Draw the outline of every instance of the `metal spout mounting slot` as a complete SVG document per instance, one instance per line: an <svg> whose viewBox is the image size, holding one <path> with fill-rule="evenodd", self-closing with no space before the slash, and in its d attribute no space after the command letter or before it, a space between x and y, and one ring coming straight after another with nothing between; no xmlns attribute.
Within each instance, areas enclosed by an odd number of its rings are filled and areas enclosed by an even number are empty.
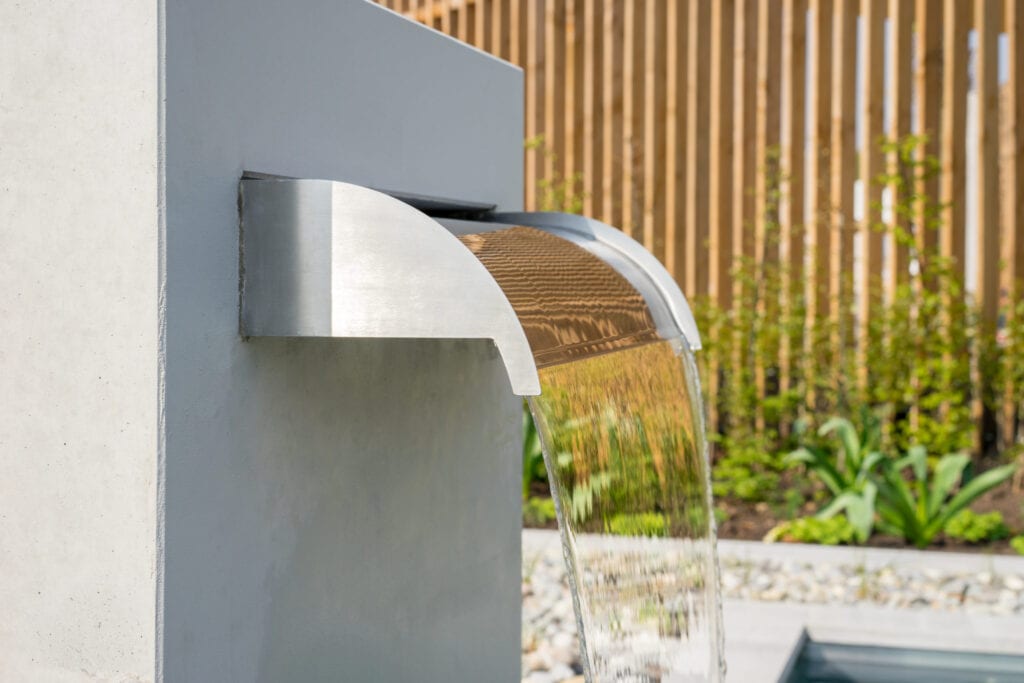
<svg viewBox="0 0 1024 683"><path fill-rule="evenodd" d="M580 216L550 213L492 213L474 210L474 220L433 217L413 205L446 207L442 214L453 215L449 204L399 198L365 187L335 181L246 176L241 182L241 333L245 336L366 338L492 339L501 355L514 393L533 396L541 392L536 368L665 338L683 337L692 348L699 348L697 329L687 301L662 265L637 242L611 227Z"/></svg>

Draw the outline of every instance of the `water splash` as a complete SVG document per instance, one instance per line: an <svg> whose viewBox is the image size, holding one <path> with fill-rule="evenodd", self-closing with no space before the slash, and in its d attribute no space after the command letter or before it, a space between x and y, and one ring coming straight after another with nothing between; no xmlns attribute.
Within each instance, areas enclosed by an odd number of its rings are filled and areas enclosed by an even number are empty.
<svg viewBox="0 0 1024 683"><path fill-rule="evenodd" d="M621 681L640 683L720 682L725 676L719 581L704 422L697 369L685 340L678 339L648 344L541 369L542 394L529 401L541 437L575 607L586 680L590 683Z"/></svg>

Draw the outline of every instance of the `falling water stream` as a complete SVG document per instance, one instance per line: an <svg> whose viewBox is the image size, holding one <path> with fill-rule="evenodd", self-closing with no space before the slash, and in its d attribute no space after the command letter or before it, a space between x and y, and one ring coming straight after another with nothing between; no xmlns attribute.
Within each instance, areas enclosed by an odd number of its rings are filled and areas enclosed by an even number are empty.
<svg viewBox="0 0 1024 683"><path fill-rule="evenodd" d="M576 613L587 683L688 683L721 681L724 674L718 570L700 387L692 352L684 339L663 339L645 298L617 269L571 241L528 227L506 227L459 236L501 286L525 331L538 369L542 393L529 401L541 437Z"/></svg>
<svg viewBox="0 0 1024 683"><path fill-rule="evenodd" d="M617 681L675 683L723 680L724 666L718 572L701 399L697 373L692 354L682 339L646 344L540 369L542 394L529 400L541 436L577 618L585 675L588 683Z"/></svg>

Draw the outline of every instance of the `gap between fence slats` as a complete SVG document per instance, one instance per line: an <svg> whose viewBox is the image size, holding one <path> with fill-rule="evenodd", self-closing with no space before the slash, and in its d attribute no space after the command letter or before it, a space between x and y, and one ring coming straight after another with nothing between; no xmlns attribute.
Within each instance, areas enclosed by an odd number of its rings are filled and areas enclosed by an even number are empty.
<svg viewBox="0 0 1024 683"><path fill-rule="evenodd" d="M686 265L684 271L684 283L691 296L698 296L706 293L707 274L706 245L708 230L708 199L707 190L709 104L707 96L710 74L710 32L703 29L710 23L710 4L703 0L690 2L687 68L687 114L685 204Z"/></svg>
<svg viewBox="0 0 1024 683"><path fill-rule="evenodd" d="M941 170L940 201L943 207L943 215L940 238L942 255L953 260L953 269L962 281L964 274L965 193L966 177L965 150L966 138L968 27L968 5L962 0L945 0L943 16L943 70L941 140L940 156Z"/></svg>

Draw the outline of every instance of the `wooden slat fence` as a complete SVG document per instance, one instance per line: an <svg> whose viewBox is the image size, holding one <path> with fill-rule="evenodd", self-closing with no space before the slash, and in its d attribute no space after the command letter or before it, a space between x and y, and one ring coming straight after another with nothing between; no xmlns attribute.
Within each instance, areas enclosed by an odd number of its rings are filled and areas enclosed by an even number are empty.
<svg viewBox="0 0 1024 683"><path fill-rule="evenodd" d="M543 138L544 151L526 151L526 209L542 209L541 183L577 178L584 211L640 239L663 262L690 297L707 296L727 309L739 298L742 285L730 275L738 257L787 264L778 304L782 312L804 306L808 321L832 319L835 349L864 354L866 320L908 277L912 249L938 248L975 294L984 324L994 327L1005 322L1010 295L1024 275L1024 20L1024 0L380 0L381 4L523 67L525 74L525 125L527 138ZM920 229L927 216L897 216L883 207L900 195L874 181L894 160L877 145L880 138L928 134L917 153L938 158L940 172L900 190L928 196L941 208L938 231ZM770 378L761 367L754 378L760 392L777 392L797 383L808 341L800 330L780 340L778 364ZM911 245L898 243L873 225L899 223L914 236ZM1013 409L1003 415L1004 445L1017 432Z"/></svg>

